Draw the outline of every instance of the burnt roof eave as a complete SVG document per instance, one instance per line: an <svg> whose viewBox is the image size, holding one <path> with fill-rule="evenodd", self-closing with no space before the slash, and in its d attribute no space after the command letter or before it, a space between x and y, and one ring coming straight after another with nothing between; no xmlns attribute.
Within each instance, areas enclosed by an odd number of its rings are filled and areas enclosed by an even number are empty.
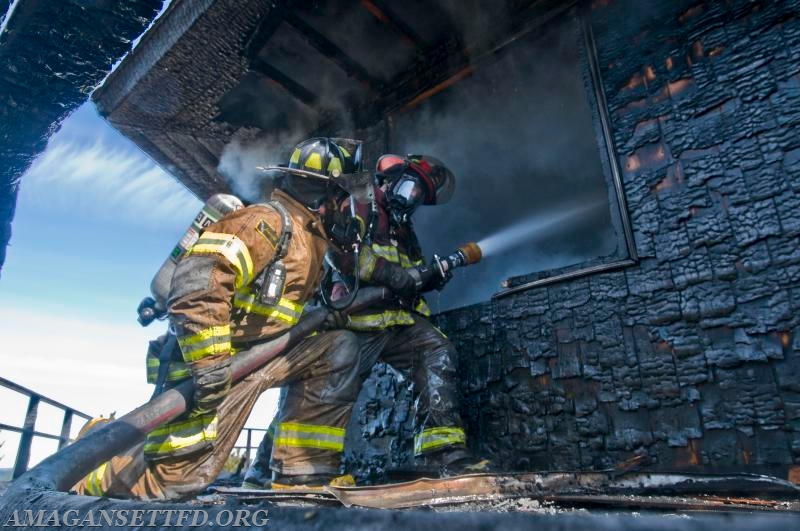
<svg viewBox="0 0 800 531"><path fill-rule="evenodd" d="M215 0L174 0L167 10L142 37L136 48L126 56L100 87L95 90L92 97L101 115L108 116L121 105L124 99L132 94L143 77L153 70L155 66L206 10L214 4Z"/></svg>

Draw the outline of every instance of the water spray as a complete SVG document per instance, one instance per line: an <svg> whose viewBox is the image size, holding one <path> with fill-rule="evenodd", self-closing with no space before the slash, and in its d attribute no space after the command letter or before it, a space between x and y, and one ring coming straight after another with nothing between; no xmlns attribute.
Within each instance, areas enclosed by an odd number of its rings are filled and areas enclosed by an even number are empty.
<svg viewBox="0 0 800 531"><path fill-rule="evenodd" d="M562 227L570 223L574 223L604 204L603 202L592 202L592 203L562 207L558 212L538 213L529 218L511 225L477 242L470 242L460 247L447 257L441 257L434 255L433 266L443 278L449 270L477 263L484 257L501 253L526 241L535 240L553 232L558 227Z"/></svg>
<svg viewBox="0 0 800 531"><path fill-rule="evenodd" d="M485 256L500 254L525 242L535 241L544 237L554 234L556 230L584 220L588 216L594 214L596 209L605 207L607 202L600 200L581 204L563 204L556 210L535 213L528 218L508 226L482 239L476 244Z"/></svg>

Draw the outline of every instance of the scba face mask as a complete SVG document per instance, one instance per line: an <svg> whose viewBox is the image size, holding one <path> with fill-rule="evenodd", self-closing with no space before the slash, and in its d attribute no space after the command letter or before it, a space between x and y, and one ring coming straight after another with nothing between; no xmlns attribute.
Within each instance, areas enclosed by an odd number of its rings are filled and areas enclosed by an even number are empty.
<svg viewBox="0 0 800 531"><path fill-rule="evenodd" d="M419 177L404 173L391 184L386 193L388 204L393 217L399 222L407 222L416 209L425 202L426 194Z"/></svg>

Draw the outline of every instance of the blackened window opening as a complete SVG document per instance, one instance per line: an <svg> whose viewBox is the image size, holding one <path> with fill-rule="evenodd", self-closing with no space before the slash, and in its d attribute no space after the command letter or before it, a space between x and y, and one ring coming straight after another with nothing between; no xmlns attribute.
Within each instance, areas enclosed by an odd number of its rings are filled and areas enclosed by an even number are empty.
<svg viewBox="0 0 800 531"><path fill-rule="evenodd" d="M457 177L456 194L448 205L421 208L415 215L415 225L425 252L447 254L463 243L474 240L486 245L483 262L455 272L455 277L442 293L428 298L436 312L487 300L505 288L521 289L568 276L575 276L631 262L634 252L608 133L604 130L605 110L590 37L575 10L545 25L535 28L474 65L472 73L412 109L394 116L390 147L397 152L430 154L445 160Z"/></svg>

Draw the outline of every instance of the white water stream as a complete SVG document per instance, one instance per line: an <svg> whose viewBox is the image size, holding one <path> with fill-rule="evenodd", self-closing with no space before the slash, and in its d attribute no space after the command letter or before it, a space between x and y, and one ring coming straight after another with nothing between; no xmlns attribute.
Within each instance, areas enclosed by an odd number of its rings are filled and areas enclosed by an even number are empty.
<svg viewBox="0 0 800 531"><path fill-rule="evenodd" d="M593 202L587 204L573 205L563 208L546 212L538 212L524 220L513 224L492 235L486 237L477 242L482 252L484 258L508 250L525 242L535 240L553 233L557 229L566 225L574 223L591 214L594 209L603 206L606 202Z"/></svg>

